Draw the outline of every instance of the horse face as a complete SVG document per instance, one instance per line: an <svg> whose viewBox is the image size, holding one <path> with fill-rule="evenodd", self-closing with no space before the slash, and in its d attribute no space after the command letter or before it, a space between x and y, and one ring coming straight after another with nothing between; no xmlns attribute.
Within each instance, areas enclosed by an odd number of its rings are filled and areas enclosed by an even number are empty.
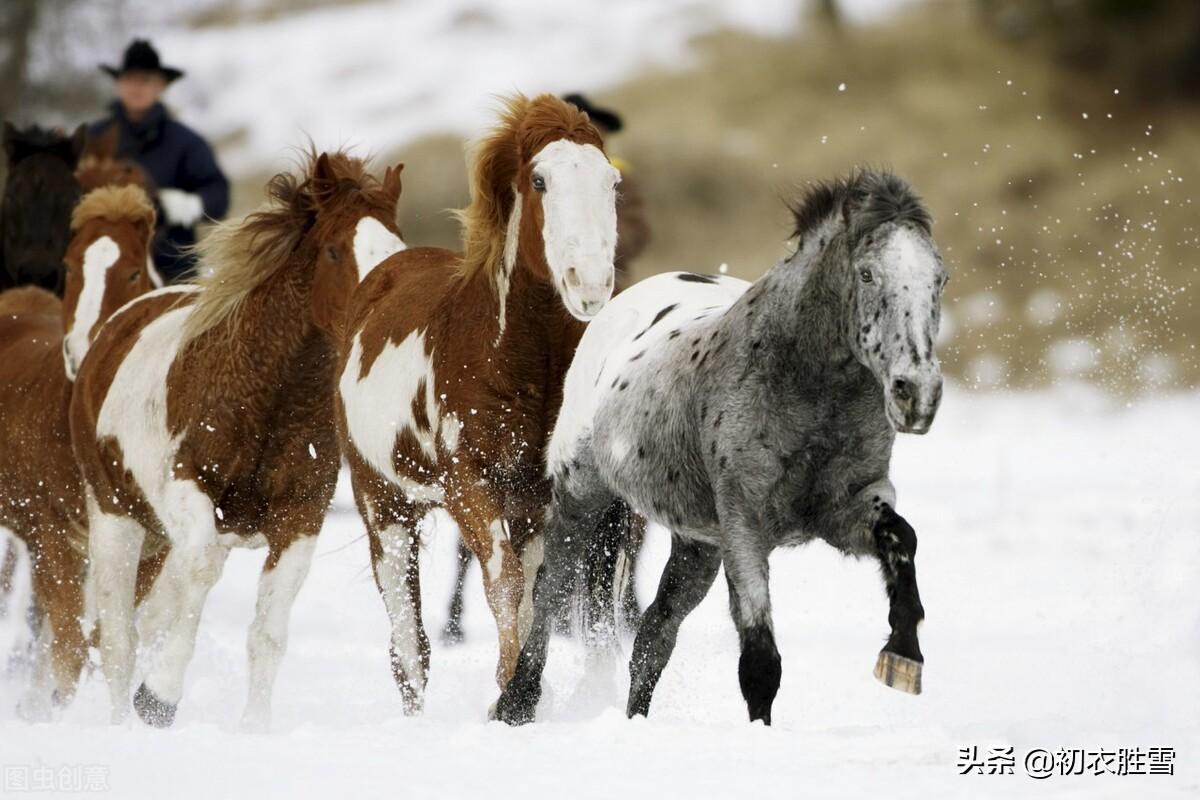
<svg viewBox="0 0 1200 800"><path fill-rule="evenodd" d="M73 167L58 157L46 154L36 154L22 159L9 175L5 192L2 240L5 267L17 284L33 284L55 291L59 289L62 278L61 265L67 242L71 211L81 194L73 173Z"/></svg>
<svg viewBox="0 0 1200 800"><path fill-rule="evenodd" d="M560 296L570 313L579 320L587 321L600 311L612 294L616 237L616 187L621 175L596 146L559 139L543 147L532 160L528 178L529 187L540 201L545 262Z"/></svg>
<svg viewBox="0 0 1200 800"><path fill-rule="evenodd" d="M73 380L88 349L103 323L127 302L154 288L152 277L154 273L148 252L153 219L104 231L89 243L78 261L68 257L63 304L64 326L63 350L66 375Z"/></svg>
<svg viewBox="0 0 1200 800"><path fill-rule="evenodd" d="M940 321L941 292L948 278L932 238L910 224L889 224L878 229L876 235L857 247L850 263L856 314L850 315L855 328L848 334L857 358L872 370L883 386L887 418L897 432L924 434L929 430L942 397L942 375L934 347Z"/></svg>

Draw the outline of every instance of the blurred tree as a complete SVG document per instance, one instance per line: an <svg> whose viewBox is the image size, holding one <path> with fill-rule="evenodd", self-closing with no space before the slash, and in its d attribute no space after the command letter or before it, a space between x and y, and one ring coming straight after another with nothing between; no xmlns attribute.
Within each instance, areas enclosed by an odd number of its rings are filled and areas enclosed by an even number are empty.
<svg viewBox="0 0 1200 800"><path fill-rule="evenodd" d="M8 120L13 118L21 100L32 43L37 24L38 0L6 0L0 7L0 118Z"/></svg>
<svg viewBox="0 0 1200 800"><path fill-rule="evenodd" d="M1200 85L1200 3L1195 0L976 0L985 27L1008 40L1045 45L1062 65L1087 73L1107 83L1128 86L1142 98L1165 100L1193 94Z"/></svg>

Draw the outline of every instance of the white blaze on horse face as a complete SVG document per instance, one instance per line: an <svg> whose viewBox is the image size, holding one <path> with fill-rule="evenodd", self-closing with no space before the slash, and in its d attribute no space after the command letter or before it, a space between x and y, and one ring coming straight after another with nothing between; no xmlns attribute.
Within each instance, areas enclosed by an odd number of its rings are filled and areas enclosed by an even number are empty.
<svg viewBox="0 0 1200 800"><path fill-rule="evenodd" d="M427 354L423 332L413 331L400 344L386 343L366 374L361 373L362 353L361 331L356 334L338 387L345 411L346 428L351 442L364 461L380 474L400 487L411 500L418 502L441 502L444 498L444 488L434 484L424 484L397 473L394 462L394 452L398 436L407 429L430 462L438 461L437 436L440 421L434 391L433 365ZM423 404L432 430L418 426L412 411L414 400ZM452 433L445 434L457 445L457 419ZM423 386L424 397L416 397Z"/></svg>
<svg viewBox="0 0 1200 800"><path fill-rule="evenodd" d="M389 230L376 218L368 216L360 219L356 226L353 247L360 282L376 266L389 256L406 248L406 244L397 236Z"/></svg>
<svg viewBox="0 0 1200 800"><path fill-rule="evenodd" d="M564 303L573 316L585 321L595 316L612 295L616 238L616 188L621 176L597 147L558 139L545 146L532 160L532 174L545 183L542 201L544 215L543 236L546 258L556 286Z"/></svg>
<svg viewBox="0 0 1200 800"><path fill-rule="evenodd" d="M107 236L101 236L89 245L84 254L82 262L82 286L74 314L71 328L65 332L63 345L66 375L73 380L91 341L93 330L98 323L106 288L108 271L120 259L120 248L113 239Z"/></svg>

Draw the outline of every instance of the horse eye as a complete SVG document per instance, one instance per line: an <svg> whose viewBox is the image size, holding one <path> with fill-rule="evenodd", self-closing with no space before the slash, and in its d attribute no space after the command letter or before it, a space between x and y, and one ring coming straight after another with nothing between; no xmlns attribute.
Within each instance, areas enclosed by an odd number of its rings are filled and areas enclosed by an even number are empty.
<svg viewBox="0 0 1200 800"><path fill-rule="evenodd" d="M336 247L330 244L327 248L328 259L335 261L339 259L338 251Z"/></svg>
<svg viewBox="0 0 1200 800"><path fill-rule="evenodd" d="M141 274L141 270L136 270L128 277L128 283L132 284L139 278Z"/></svg>
<svg viewBox="0 0 1200 800"><path fill-rule="evenodd" d="M544 178L539 175L533 175L531 183L534 189L540 193L546 191L546 186Z"/></svg>
<svg viewBox="0 0 1200 800"><path fill-rule="evenodd" d="M869 283L873 282L873 274L868 270L864 269L860 271L860 276L861 280L865 283Z"/></svg>

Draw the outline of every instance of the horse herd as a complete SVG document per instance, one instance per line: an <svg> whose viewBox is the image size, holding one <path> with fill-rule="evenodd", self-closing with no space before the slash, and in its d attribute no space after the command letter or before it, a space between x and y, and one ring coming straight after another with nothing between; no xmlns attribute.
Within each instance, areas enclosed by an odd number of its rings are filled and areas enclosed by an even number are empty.
<svg viewBox="0 0 1200 800"><path fill-rule="evenodd" d="M131 167L102 152L107 169L69 210L63 295L25 286L0 293L0 522L29 548L38 625L33 676L19 710L37 720L71 700L91 646L96 646L117 722L132 708L151 726L173 723L203 606L231 547L267 547L249 639L249 692L242 725L269 727L273 684L287 643L291 607L305 579L344 458L368 537L373 574L391 622L390 661L406 714L422 711L431 653L420 610L418 523L434 507L447 510L479 563L499 637L497 718L516 725L534 719L553 618L579 592L590 653L614 652L613 585L618 551L634 519L655 522L671 531L672 549L655 599L640 620L630 664L629 715L645 714L684 617L701 601L723 564L740 645L739 680L751 719L769 723L782 668L771 624L767 557L774 548L820 538L848 554L878 558L888 593L890 633L874 674L887 685L918 694L923 661L916 632L923 615L914 575L915 533L897 513L888 471L894 433L928 431L942 395L935 343L945 276L924 207L905 181L868 169L814 187L794 206L796 250L755 283L687 272L658 275L613 295L619 176L586 114L554 97L516 95L473 155L470 205L460 213L463 252L405 245L396 226L402 164L375 178L363 161L342 152L310 154L299 173L274 176L259 211L213 227L196 248L200 266L192 283L159 288L148 256L154 208Z"/></svg>

